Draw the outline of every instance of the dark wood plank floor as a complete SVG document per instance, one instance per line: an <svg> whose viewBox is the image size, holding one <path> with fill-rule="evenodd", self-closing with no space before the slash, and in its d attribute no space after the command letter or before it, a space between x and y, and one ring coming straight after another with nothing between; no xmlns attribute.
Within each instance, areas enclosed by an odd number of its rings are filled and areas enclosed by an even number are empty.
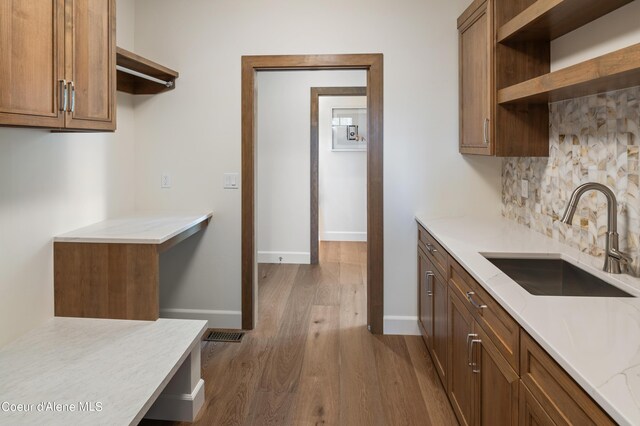
<svg viewBox="0 0 640 426"><path fill-rule="evenodd" d="M322 242L320 248L320 265L259 265L259 305L258 328L246 335L241 343L202 343L202 373L206 388L206 402L194 425L414 425L453 425L457 423L430 358L419 336L373 336L366 329L366 243ZM172 423L143 420L142 425L172 425Z"/></svg>

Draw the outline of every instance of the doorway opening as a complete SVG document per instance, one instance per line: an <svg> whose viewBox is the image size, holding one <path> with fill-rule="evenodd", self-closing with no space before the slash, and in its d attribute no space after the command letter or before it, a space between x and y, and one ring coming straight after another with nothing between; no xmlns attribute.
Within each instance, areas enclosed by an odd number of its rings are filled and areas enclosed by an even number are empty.
<svg viewBox="0 0 640 426"><path fill-rule="evenodd" d="M383 58L381 54L358 54L354 55L303 55L281 56L242 56L242 325L244 329L253 329L257 316L257 283L258 269L257 265L255 212L256 180L256 73L262 71L287 70L338 70L342 69L365 70L367 74L367 132L368 136L367 163L367 233L368 239L366 252L367 323L371 332L377 334L383 334L383 149Z"/></svg>

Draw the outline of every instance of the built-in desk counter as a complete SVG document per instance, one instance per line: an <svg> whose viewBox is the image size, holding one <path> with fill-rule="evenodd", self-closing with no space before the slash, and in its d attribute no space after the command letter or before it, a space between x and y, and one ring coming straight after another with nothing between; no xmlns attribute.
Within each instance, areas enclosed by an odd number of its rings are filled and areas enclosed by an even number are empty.
<svg viewBox="0 0 640 426"><path fill-rule="evenodd" d="M204 214L175 214L139 213L98 223L54 237L54 270L55 316L143 320L155 320L159 318L159 254L205 228L213 215L209 212Z"/></svg>
<svg viewBox="0 0 640 426"><path fill-rule="evenodd" d="M204 382L201 378L200 339L206 328L206 321L163 319L153 322L66 318L52 318L39 327L0 349L0 425L136 425L144 417L166 420L193 421L204 402Z"/></svg>

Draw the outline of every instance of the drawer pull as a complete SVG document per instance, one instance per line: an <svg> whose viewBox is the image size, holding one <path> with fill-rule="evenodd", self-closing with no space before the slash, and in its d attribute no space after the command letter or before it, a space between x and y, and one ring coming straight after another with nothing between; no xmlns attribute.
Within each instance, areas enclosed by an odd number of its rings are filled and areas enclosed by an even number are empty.
<svg viewBox="0 0 640 426"><path fill-rule="evenodd" d="M431 244L427 243L426 246L428 251L432 254L438 252L438 250Z"/></svg>
<svg viewBox="0 0 640 426"><path fill-rule="evenodd" d="M475 292L471 291L467 291L466 294L468 301L477 309L483 309L487 308L487 305L483 304L479 304L474 300L472 296L475 295Z"/></svg>

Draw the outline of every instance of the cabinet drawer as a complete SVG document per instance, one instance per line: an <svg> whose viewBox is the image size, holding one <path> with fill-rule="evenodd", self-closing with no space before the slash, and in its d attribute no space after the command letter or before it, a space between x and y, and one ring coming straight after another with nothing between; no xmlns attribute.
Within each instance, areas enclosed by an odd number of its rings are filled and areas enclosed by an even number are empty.
<svg viewBox="0 0 640 426"><path fill-rule="evenodd" d="M467 302L467 306L479 324L489 336L502 355L509 363L515 371L519 372L519 332L520 328L516 321L487 293L482 286L475 281L458 263L451 259L449 263L451 289L458 293L462 299Z"/></svg>
<svg viewBox="0 0 640 426"><path fill-rule="evenodd" d="M418 225L418 244L431 258L435 266L443 277L448 278L447 274L448 254L442 247L422 226Z"/></svg>
<svg viewBox="0 0 640 426"><path fill-rule="evenodd" d="M566 372L523 330L521 336L521 378L527 388L549 416L554 423L559 424L590 425L611 425L615 424L612 420Z"/></svg>

